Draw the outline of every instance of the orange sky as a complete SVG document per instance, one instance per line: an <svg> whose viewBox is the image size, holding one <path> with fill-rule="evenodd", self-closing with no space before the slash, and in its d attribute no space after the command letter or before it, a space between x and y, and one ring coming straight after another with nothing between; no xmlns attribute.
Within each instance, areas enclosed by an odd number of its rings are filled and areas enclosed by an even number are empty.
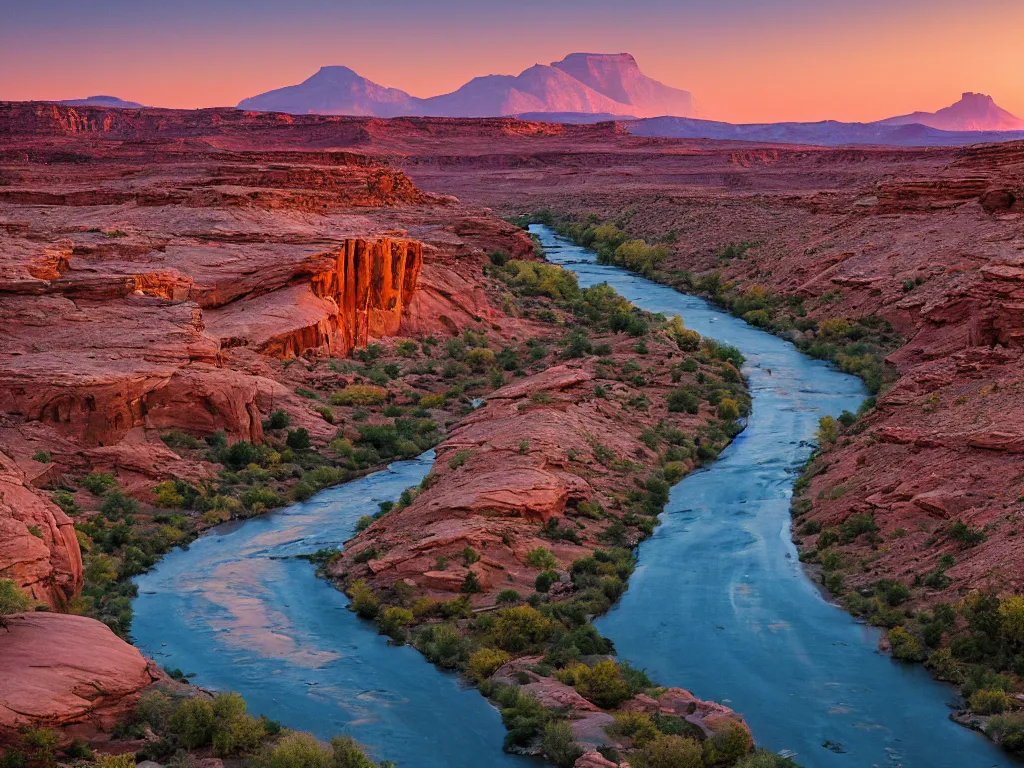
<svg viewBox="0 0 1024 768"><path fill-rule="evenodd" d="M0 28L0 99L62 99L104 93L163 107L231 106L246 96L303 80L324 64L346 64L370 79L423 97L452 90L474 75L518 72L536 62L549 63L572 51L632 52L647 75L694 93L704 117L735 122L832 119L865 121L918 110L933 110L952 103L966 90L988 93L1004 108L1024 117L1024 1L866 0L856 3L843 0L733 0L701 1L635 0L631 4L566 0L560 5L532 1L494 7L465 0L416 4L409 0L379 0L372 4L298 0L287 5L271 2L242 4L240 0L178 0L172 10L152 11L125 0L94 0L90 3L42 0L28 9L15 9Z"/></svg>

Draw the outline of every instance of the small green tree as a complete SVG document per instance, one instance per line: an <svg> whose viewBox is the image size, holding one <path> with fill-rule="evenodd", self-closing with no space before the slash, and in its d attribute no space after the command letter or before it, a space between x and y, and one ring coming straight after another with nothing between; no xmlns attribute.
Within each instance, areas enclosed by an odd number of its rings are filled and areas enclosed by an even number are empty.
<svg viewBox="0 0 1024 768"><path fill-rule="evenodd" d="M0 579L0 627L10 631L4 617L28 611L32 605L32 600L10 579Z"/></svg>

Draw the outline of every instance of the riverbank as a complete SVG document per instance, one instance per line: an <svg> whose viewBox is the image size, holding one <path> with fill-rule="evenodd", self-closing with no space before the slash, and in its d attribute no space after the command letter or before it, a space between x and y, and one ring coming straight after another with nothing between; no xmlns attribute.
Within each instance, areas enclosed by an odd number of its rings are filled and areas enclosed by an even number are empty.
<svg viewBox="0 0 1024 768"><path fill-rule="evenodd" d="M800 561L818 566L821 585L847 610L888 631L879 646L905 662L923 662L936 678L959 686L963 697L951 718L991 737L1011 752L1017 752L1022 723L1017 712L1024 688L1015 665L1017 638L1014 619L1017 601L1006 579L981 584L981 592L971 593L969 585L960 586L969 599L955 606L942 601L940 594L954 583L947 573L958 561L949 551L942 554L929 572L901 560L900 570L912 579L891 578L881 565L892 547L883 547L877 503L852 508L842 499L852 488L849 472L836 483L831 454L864 433L868 423L881 421L874 396L855 411L822 418L815 437L819 448L795 486L793 536L800 548ZM893 402L888 393L898 376L896 367L887 367L886 357L901 347L901 342L876 315L853 321L837 316L830 300L813 307L774 294L763 286L736 281L724 282L718 270L697 275L666 270L671 249L632 239L613 224L602 224L592 215L587 222L545 211L530 216L558 227L565 236L597 247L598 260L642 272L655 281L704 295L752 325L765 328L807 351L861 377L873 395L884 394L883 403ZM942 531L934 527L919 529L943 534L962 553L986 540L987 535L957 519ZM719 264L727 269L731 260L743 258L758 242L731 245L719 255ZM887 536L906 547L907 528L898 527ZM823 518L821 511L831 501L832 512ZM855 465L867 466L866 455L860 455ZM870 435L860 450L872 446ZM1016 521L1012 513L1005 518L1011 525ZM937 535L925 542L935 545Z"/></svg>

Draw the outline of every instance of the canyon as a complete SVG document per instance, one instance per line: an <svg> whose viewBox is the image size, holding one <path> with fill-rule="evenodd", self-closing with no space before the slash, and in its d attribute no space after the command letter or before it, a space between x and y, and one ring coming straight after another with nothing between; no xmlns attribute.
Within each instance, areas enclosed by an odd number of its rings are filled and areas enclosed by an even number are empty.
<svg viewBox="0 0 1024 768"><path fill-rule="evenodd" d="M704 275L717 274L716 300L758 299L777 333L805 344L876 319L888 327L879 344L885 376L874 406L814 461L800 512L799 545L813 551L822 532L868 514L880 538L841 542L847 587L865 588L883 579L914 585L911 608L962 600L981 590L1024 593L1024 550L1017 544L1022 503L1024 288L1024 143L948 148L830 148L637 136L621 124L563 125L507 119L345 118L213 110L188 112L0 104L0 312L8 331L0 359L1 575L58 611L82 591L84 565L70 516L44 491L62 477L111 471L128 493L151 502L154 482L213 478L214 465L197 453L176 453L159 436L171 430L257 443L267 438L262 418L281 408L320 442L336 432L295 389L313 386L320 373L302 360L343 356L384 337L485 332L508 344L543 335L535 318L506 311L502 285L482 278L490 250L530 258L534 245L522 231L500 219L544 209L578 222L606 222L667 249L657 279L697 291ZM539 525L568 517L611 487L589 435L621 456L651 461L640 430L670 415L661 405L672 382L666 368L650 382L653 412L639 419L595 399L593 362L553 367L495 389L483 409L463 416L440 444L436 485L367 527L329 567L336 579L432 597L459 595L470 572L480 583L470 602L483 609L502 588L527 589L539 573L519 566ZM129 700L155 680L123 641L96 631L95 644L123 660ZM551 547L561 567L593 549L562 541ZM468 547L485 556L450 569L434 566ZM954 522L985 535L969 547L948 534ZM14 633L43 632L50 617L27 616ZM919 584L949 556L941 586ZM577 519L585 542L597 533L583 514ZM630 355L628 342L616 341L611 357ZM510 668L502 674L515 681L536 673ZM570 449L589 469L570 472ZM56 675L67 690L78 684L73 676Z"/></svg>

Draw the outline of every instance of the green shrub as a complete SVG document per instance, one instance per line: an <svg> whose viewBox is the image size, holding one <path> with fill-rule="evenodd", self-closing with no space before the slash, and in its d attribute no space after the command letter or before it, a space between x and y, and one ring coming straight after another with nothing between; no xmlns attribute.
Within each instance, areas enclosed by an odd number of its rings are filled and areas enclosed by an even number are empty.
<svg viewBox="0 0 1024 768"><path fill-rule="evenodd" d="M1015 712L1009 714L992 717L984 727L984 732L1004 749L1014 754L1024 754L1024 712Z"/></svg>
<svg viewBox="0 0 1024 768"><path fill-rule="evenodd" d="M374 619L378 613L380 602L379 600L364 580L359 580L349 585L348 594L351 600L351 607L359 617L366 619Z"/></svg>
<svg viewBox="0 0 1024 768"><path fill-rule="evenodd" d="M379 386L353 384L338 392L333 393L329 399L330 405L343 406L362 406L382 404L385 400L387 395L387 389Z"/></svg>
<svg viewBox="0 0 1024 768"><path fill-rule="evenodd" d="M267 428L271 430L280 430L288 427L290 423L290 416L285 410L277 410L272 412L267 422Z"/></svg>
<svg viewBox="0 0 1024 768"><path fill-rule="evenodd" d="M499 611L492 633L496 644L499 648L514 653L519 653L538 646L548 640L553 628L552 622L533 607L524 605L506 608Z"/></svg>
<svg viewBox="0 0 1024 768"><path fill-rule="evenodd" d="M542 546L538 546L530 550L526 553L525 560L527 564L533 567L549 570L557 569L559 565L558 561L550 550Z"/></svg>
<svg viewBox="0 0 1024 768"><path fill-rule="evenodd" d="M96 496L101 496L108 490L116 486L117 482L113 475L105 473L94 472L81 479L81 485L92 494Z"/></svg>
<svg viewBox="0 0 1024 768"><path fill-rule="evenodd" d="M583 749L575 742L571 724L565 720L549 721L544 728L541 745L546 758L559 768L573 768L577 759L583 755Z"/></svg>
<svg viewBox="0 0 1024 768"><path fill-rule="evenodd" d="M685 386L673 390L667 397L668 410L671 412L684 412L692 414L698 413L700 408L701 399L691 387Z"/></svg>
<svg viewBox="0 0 1024 768"><path fill-rule="evenodd" d="M991 715L1000 714L1006 711L1012 700L1004 691L996 690L979 690L972 695L969 700L969 706L972 712L985 715Z"/></svg>
<svg viewBox="0 0 1024 768"><path fill-rule="evenodd" d="M614 735L629 738L635 747L642 747L656 740L660 736L660 731L649 714L641 712L629 711L614 714L616 722L613 727Z"/></svg>
<svg viewBox="0 0 1024 768"><path fill-rule="evenodd" d="M535 590L540 593L546 593L554 583L558 582L559 576L557 572L550 570L546 570L537 575L535 582Z"/></svg>
<svg viewBox="0 0 1024 768"><path fill-rule="evenodd" d="M660 737L631 756L630 764L636 768L703 768L704 764L702 747L696 740L676 735L667 735Z"/></svg>
<svg viewBox="0 0 1024 768"><path fill-rule="evenodd" d="M200 696L194 696L185 699L179 703L171 714L168 721L168 728L186 750L192 750L207 746L211 743L213 736L215 719L213 705L210 701Z"/></svg>
<svg viewBox="0 0 1024 768"><path fill-rule="evenodd" d="M467 675L475 682L479 683L493 675L495 671L510 660L511 656L502 650L490 648L481 648L470 656L466 671Z"/></svg>
<svg viewBox="0 0 1024 768"><path fill-rule="evenodd" d="M260 755L255 764L260 768L335 768L332 750L307 733L287 732L279 741Z"/></svg>

